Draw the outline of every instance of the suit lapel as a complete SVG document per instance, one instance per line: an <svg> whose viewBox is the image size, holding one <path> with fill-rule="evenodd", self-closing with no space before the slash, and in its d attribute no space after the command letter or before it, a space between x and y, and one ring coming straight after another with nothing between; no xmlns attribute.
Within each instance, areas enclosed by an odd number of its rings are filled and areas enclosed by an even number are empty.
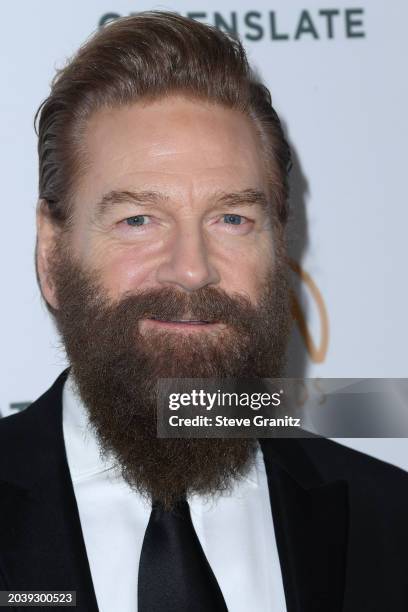
<svg viewBox="0 0 408 612"><path fill-rule="evenodd" d="M275 531L282 572L288 612L338 612L342 611L344 594L348 527L348 492L346 482L340 480L327 483L322 480L303 447L312 444L315 440L278 439L260 440L264 457L268 480Z"/></svg>
<svg viewBox="0 0 408 612"><path fill-rule="evenodd" d="M62 390L67 374L66 370L48 391L22 414L8 419L7 453L8 464L4 474L0 471L0 565L5 587L10 590L73 590L77 592L77 608L82 612L97 612L97 605L74 492L65 453L62 424ZM18 434L18 446L15 440Z"/></svg>

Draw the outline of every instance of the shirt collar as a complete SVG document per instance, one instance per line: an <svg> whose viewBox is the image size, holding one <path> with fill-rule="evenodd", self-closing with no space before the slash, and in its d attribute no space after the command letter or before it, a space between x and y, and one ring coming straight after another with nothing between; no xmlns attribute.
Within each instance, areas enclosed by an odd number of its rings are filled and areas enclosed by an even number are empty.
<svg viewBox="0 0 408 612"><path fill-rule="evenodd" d="M64 385L62 400L63 406L63 429L66 452L72 480L77 481L114 468L114 463L113 459L108 460L101 455L96 435L90 423L87 409L80 396L79 391L74 379L71 371Z"/></svg>

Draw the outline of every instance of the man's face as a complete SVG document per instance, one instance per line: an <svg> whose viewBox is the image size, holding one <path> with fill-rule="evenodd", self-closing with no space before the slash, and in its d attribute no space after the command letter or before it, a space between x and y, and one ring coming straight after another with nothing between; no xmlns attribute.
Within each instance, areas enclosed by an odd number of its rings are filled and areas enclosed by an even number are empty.
<svg viewBox="0 0 408 612"><path fill-rule="evenodd" d="M128 483L169 506L185 491L206 493L221 490L247 467L255 445L249 440L157 440L155 429L155 384L158 378L179 377L263 377L280 375L289 327L289 315L282 243L267 196L266 177L257 137L250 121L241 113L213 105L176 97L125 108L99 111L89 122L84 142L87 157L83 179L77 187L72 228L67 237L58 241L44 218L39 217L39 272L45 297L56 310L55 318L71 364L74 376L104 452L114 454Z"/></svg>
<svg viewBox="0 0 408 612"><path fill-rule="evenodd" d="M179 97L173 97L152 103L138 104L125 108L100 111L89 121L85 144L90 164L77 192L72 240L73 254L87 268L97 271L109 296L116 299L128 292L150 288L172 287L185 292L193 292L202 287L210 286L247 295L255 304L262 284L274 261L274 242L268 209L263 206L267 201L267 190L259 143L250 120L240 113L220 107ZM216 332L216 327L173 326L177 333ZM140 323L140 329L147 334L149 330L164 325L145 320Z"/></svg>

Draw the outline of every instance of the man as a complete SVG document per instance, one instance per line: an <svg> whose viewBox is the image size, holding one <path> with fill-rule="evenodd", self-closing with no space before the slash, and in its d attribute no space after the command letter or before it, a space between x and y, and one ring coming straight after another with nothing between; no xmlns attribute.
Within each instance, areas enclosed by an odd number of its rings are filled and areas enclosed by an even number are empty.
<svg viewBox="0 0 408 612"><path fill-rule="evenodd" d="M290 153L268 92L249 68L241 44L216 30L169 13L152 12L119 20L91 38L53 81L51 92L38 113L40 179L36 263L40 289L62 338L70 364L50 389L23 413L1 420L0 585L3 590L76 591L79 611L127 611L270 610L295 612L408 610L407 555L408 476L400 470L323 439L223 440L157 439L155 385L159 377L270 377L282 375L290 321L285 259L285 234Z"/></svg>

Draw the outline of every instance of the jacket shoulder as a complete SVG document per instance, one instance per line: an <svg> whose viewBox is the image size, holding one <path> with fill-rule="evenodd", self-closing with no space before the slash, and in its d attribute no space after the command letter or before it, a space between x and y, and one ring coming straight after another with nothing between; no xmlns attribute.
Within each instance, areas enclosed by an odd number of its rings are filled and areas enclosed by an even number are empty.
<svg viewBox="0 0 408 612"><path fill-rule="evenodd" d="M61 373L51 387L35 401L25 409L19 413L0 418L0 480L8 480L9 477L23 475L30 467L31 463L41 455L48 455L58 448L62 432L62 393L63 387L69 371L68 369Z"/></svg>
<svg viewBox="0 0 408 612"><path fill-rule="evenodd" d="M342 480L346 482L348 486L350 506L357 512L366 528L376 528L383 527L384 532L398 533L400 540L404 540L408 546L408 532L406 526L406 518L408 514L408 473L402 469L386 462L327 439L320 438L309 440L303 440L302 442L312 462L325 481Z"/></svg>
<svg viewBox="0 0 408 612"><path fill-rule="evenodd" d="M328 479L338 478L347 480L351 482L365 480L374 480L379 484L386 486L404 485L408 487L408 473L401 468L357 450L353 449L335 441L318 437L310 439L306 438L299 441L309 457L322 475Z"/></svg>

